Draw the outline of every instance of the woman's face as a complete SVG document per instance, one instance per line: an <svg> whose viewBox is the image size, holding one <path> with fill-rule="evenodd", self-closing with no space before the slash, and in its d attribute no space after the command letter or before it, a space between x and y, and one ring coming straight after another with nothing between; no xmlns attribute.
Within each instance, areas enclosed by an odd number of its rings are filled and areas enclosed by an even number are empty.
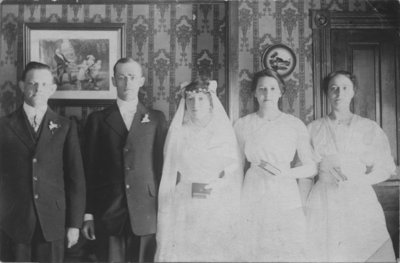
<svg viewBox="0 0 400 263"><path fill-rule="evenodd" d="M348 108L352 99L353 98L355 93L354 91L354 87L353 83L349 78L344 75L339 74L331 79L328 84L328 98L333 108L340 108L344 107Z"/></svg>
<svg viewBox="0 0 400 263"><path fill-rule="evenodd" d="M186 105L186 108L192 120L202 120L206 118L210 115L212 106L211 105L210 98L208 94L201 92L197 93L194 93L188 94L187 93L185 101Z"/></svg>
<svg viewBox="0 0 400 263"><path fill-rule="evenodd" d="M260 107L270 105L277 105L280 98L281 98L282 94L278 82L275 78L266 76L262 77L258 80L255 92L255 96L260 106Z"/></svg>

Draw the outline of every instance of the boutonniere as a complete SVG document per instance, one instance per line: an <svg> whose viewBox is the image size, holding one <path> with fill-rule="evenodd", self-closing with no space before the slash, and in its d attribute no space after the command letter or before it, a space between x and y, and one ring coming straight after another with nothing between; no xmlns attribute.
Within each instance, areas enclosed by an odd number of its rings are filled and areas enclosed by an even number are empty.
<svg viewBox="0 0 400 263"><path fill-rule="evenodd" d="M147 112L142 118L141 121L141 123L146 123L150 122L149 115Z"/></svg>
<svg viewBox="0 0 400 263"><path fill-rule="evenodd" d="M61 127L61 125L55 122L51 121L49 121L49 126L48 124L49 130L50 130L53 135L54 133L54 131L59 128Z"/></svg>

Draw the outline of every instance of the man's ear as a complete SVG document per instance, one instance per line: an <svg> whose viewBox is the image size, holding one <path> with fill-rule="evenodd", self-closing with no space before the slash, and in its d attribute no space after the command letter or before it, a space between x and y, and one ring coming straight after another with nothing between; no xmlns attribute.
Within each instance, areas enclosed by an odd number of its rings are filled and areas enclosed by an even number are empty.
<svg viewBox="0 0 400 263"><path fill-rule="evenodd" d="M23 93L24 93L25 87L25 82L21 80L18 82L18 86L19 88L22 92Z"/></svg>
<svg viewBox="0 0 400 263"><path fill-rule="evenodd" d="M140 87L144 86L145 81L145 77L143 75L141 78Z"/></svg>
<svg viewBox="0 0 400 263"><path fill-rule="evenodd" d="M55 92L57 89L57 84L52 84L50 87L50 91L51 95L49 96L52 96Z"/></svg>
<svg viewBox="0 0 400 263"><path fill-rule="evenodd" d="M113 75L112 78L112 84L116 87L117 87L115 78L114 77Z"/></svg>

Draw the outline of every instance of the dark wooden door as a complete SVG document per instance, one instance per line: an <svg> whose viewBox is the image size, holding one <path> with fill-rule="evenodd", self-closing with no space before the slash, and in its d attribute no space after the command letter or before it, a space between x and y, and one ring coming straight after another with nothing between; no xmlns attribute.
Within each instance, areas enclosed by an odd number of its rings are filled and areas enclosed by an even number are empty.
<svg viewBox="0 0 400 263"><path fill-rule="evenodd" d="M332 64L332 70L336 70L343 69L352 72L357 76L359 89L354 99L353 108L354 112L360 115L371 119L379 123L387 135L391 143L393 157L397 160L396 114L396 45L398 45L398 38L393 30L331 30Z"/></svg>
<svg viewBox="0 0 400 263"><path fill-rule="evenodd" d="M392 156L398 161L397 151L399 142L397 135L397 128L396 121L399 111L396 101L396 87L400 85L396 80L399 71L398 56L399 38L395 31L390 29L333 29L330 36L331 58L331 70L346 70L354 73L358 80L358 84L359 88L355 96L352 104L352 108L355 113L375 121L381 126L387 135L391 146ZM388 229L391 235L398 258L399 238L399 188L397 183L390 181L373 186L384 209Z"/></svg>

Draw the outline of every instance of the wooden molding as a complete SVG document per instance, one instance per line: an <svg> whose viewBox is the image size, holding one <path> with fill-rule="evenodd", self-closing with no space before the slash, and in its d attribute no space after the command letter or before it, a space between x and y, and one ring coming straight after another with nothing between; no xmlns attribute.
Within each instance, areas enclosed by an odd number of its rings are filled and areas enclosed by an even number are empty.
<svg viewBox="0 0 400 263"><path fill-rule="evenodd" d="M314 112L314 119L324 116L327 112L327 102L325 97L321 90L323 79L331 70L331 55L330 38L332 29L399 29L400 17L393 15L387 15L374 12L375 13L365 12L342 12L323 10L310 10L310 26L312 30L313 56L313 64Z"/></svg>

